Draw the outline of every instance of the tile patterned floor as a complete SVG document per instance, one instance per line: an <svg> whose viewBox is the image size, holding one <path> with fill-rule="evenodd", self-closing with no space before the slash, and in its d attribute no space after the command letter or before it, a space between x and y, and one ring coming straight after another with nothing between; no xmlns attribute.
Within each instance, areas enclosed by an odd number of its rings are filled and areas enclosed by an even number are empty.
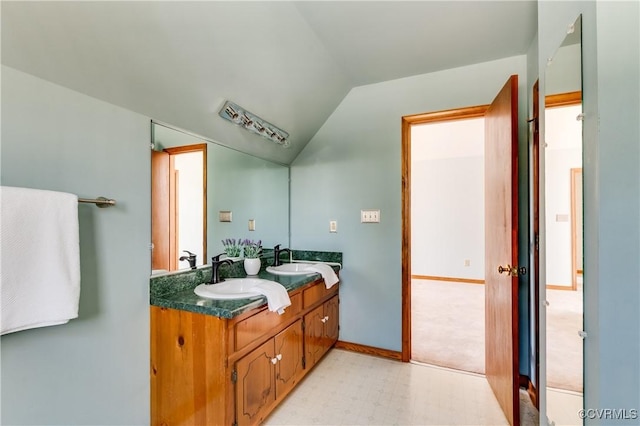
<svg viewBox="0 0 640 426"><path fill-rule="evenodd" d="M405 363L341 350L333 349L298 386L281 405L266 421L266 425L503 425L508 424L483 376L457 372L436 367L412 363ZM537 412L523 414L523 424L537 424Z"/></svg>

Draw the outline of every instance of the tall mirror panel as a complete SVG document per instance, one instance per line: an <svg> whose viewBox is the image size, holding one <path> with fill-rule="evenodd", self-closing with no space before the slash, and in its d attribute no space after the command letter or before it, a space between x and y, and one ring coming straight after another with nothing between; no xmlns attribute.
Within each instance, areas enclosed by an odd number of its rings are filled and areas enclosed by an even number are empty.
<svg viewBox="0 0 640 426"><path fill-rule="evenodd" d="M571 25L564 41L548 64L545 74L545 109L544 158L545 214L546 328L546 355L547 417L556 424L582 424L578 414L583 404L583 340L581 334L583 327L583 287L589 283L585 278L583 264L582 139L582 92L581 17Z"/></svg>

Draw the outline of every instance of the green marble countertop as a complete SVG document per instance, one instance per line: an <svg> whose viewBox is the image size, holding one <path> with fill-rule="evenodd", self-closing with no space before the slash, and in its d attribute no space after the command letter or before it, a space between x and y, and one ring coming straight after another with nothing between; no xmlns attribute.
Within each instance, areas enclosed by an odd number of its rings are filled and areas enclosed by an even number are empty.
<svg viewBox="0 0 640 426"><path fill-rule="evenodd" d="M196 286L210 281L211 273L211 267L206 265L195 270L189 270L178 273L151 277L150 283L150 305L155 306L169 308L216 316L229 319L237 316L249 310L257 308L266 304L266 297L258 297L246 299L222 300L203 298L196 295L193 291ZM316 280L321 278L320 274L313 274L290 276L271 274L265 271L266 266L272 262L263 259L261 270L257 277L278 282L290 292ZM220 271L222 278L241 278L246 276L241 262L235 262L234 264L221 267ZM324 260L315 255L295 257L296 259L315 260ZM341 262L341 252L338 257L334 255L324 261ZM338 271L339 266L333 266L334 270Z"/></svg>
<svg viewBox="0 0 640 426"><path fill-rule="evenodd" d="M266 298L264 297L246 299L222 300L203 298L196 295L193 291L195 287L188 289L156 296L152 295L150 299L151 305L217 316L224 318L232 318L252 309L259 307L266 304ZM303 275L293 276L278 276L265 272L261 271L257 277L277 282L284 286L289 292L322 277L318 274Z"/></svg>

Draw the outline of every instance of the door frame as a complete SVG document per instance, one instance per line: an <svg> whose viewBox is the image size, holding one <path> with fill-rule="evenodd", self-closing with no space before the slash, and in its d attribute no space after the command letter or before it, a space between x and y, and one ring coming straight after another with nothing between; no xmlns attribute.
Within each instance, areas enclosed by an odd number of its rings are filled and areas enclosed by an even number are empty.
<svg viewBox="0 0 640 426"><path fill-rule="evenodd" d="M402 305L402 351L401 358L403 362L409 362L411 358L411 126L422 124L483 117L490 105L480 105L404 116L401 120L402 135L401 144L401 202L402 206L401 255Z"/></svg>
<svg viewBox="0 0 640 426"><path fill-rule="evenodd" d="M583 174L583 168L570 168L571 181L570 185L571 189L571 252L572 284L571 289L576 292L578 285L578 275L583 275L583 270L578 267L578 258L579 260L577 239L579 234L581 234L580 242L584 240L583 226L578 227L578 214L580 211L580 225L584 223L583 208L583 194L582 190ZM583 251L581 249L582 257L584 257ZM583 260L581 263L583 268ZM580 187L580 192L577 191ZM578 193L580 196L578 200Z"/></svg>

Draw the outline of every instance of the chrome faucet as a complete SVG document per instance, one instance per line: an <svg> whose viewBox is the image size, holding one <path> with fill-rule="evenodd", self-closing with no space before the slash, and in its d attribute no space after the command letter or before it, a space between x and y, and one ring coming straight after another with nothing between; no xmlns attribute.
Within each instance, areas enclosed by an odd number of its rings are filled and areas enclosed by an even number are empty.
<svg viewBox="0 0 640 426"><path fill-rule="evenodd" d="M212 274L210 282L207 284L216 284L224 281L224 278L219 278L219 267L224 264L229 264L230 266L234 262L230 259L226 259L220 260L220 256L225 253L218 254L219 255L212 257Z"/></svg>
<svg viewBox="0 0 640 426"><path fill-rule="evenodd" d="M178 259L181 261L187 260L191 269L196 269L196 254L193 253L187 250L183 250L183 252L188 253L188 256L182 256Z"/></svg>
<svg viewBox="0 0 640 426"><path fill-rule="evenodd" d="M279 244L274 247L274 261L272 266L276 267L282 264L280 260L280 255L284 252L288 252L291 256L291 250L288 248L280 249L280 244Z"/></svg>

